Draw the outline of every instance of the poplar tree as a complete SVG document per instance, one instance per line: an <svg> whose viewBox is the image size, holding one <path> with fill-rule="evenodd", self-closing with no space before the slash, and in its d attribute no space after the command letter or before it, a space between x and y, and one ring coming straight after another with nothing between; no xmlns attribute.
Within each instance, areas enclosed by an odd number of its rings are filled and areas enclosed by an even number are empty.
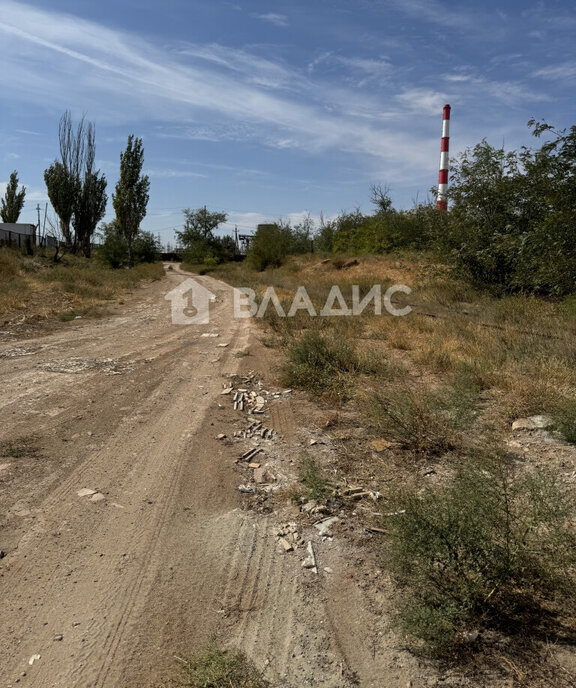
<svg viewBox="0 0 576 688"><path fill-rule="evenodd" d="M0 211L0 216L3 222L8 223L17 223L20 214L23 207L26 191L25 186L18 192L18 177L17 170L11 173L9 182L7 186L4 198L1 200Z"/></svg>
<svg viewBox="0 0 576 688"><path fill-rule="evenodd" d="M145 216L149 195L150 182L148 176L141 175L144 159L144 151L141 139L131 134L128 138L127 146L124 152L120 154L120 176L113 195L113 204L116 216L116 221L121 235L125 237L128 247L128 256L129 266L133 265L133 242L139 231L141 222Z"/></svg>
<svg viewBox="0 0 576 688"><path fill-rule="evenodd" d="M105 176L94 169L95 153L95 128L92 122L86 123L83 116L75 131L72 124L71 113L67 110L60 119L59 128L60 160L56 160L43 173L50 201L60 221L60 229L68 247L74 250L82 248L86 256L90 256L90 243L97 224L104 216L107 199L105 191L107 184Z"/></svg>

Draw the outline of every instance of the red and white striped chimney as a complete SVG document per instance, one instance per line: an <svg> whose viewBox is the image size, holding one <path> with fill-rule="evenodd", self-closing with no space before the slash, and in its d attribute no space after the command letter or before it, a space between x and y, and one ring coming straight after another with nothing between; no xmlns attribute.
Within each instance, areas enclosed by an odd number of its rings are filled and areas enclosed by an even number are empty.
<svg viewBox="0 0 576 688"><path fill-rule="evenodd" d="M446 211L448 206L447 196L449 167L449 148L450 126L450 116L451 108L449 104L446 104L443 109L443 121L441 145L441 151L437 201L437 210Z"/></svg>

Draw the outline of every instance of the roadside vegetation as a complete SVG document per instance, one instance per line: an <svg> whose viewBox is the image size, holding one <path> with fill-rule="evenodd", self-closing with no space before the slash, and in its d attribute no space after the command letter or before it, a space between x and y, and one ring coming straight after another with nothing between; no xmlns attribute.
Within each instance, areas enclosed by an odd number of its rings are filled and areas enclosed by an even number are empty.
<svg viewBox="0 0 576 688"><path fill-rule="evenodd" d="M495 452L469 456L460 464L450 482L421 489L409 485L389 491L385 507L391 510L387 522L389 533L386 544L388 566L400 590L397 602L398 626L416 642L415 648L433 656L442 656L475 643L482 646L481 634L500 632L512 636L557 639L572 632L568 618L563 619L565 612L573 613L571 573L576 562L573 494L550 471L540 470L521 471L515 464L514 457Z"/></svg>
<svg viewBox="0 0 576 688"><path fill-rule="evenodd" d="M345 416L350 427L363 429L363 440L341 446L340 474L356 473L359 462L382 494L380 523L382 563L395 587L396 629L415 652L464 664L476 658L510 670L521 685L569 685L550 659L548 643L576 643L576 608L570 592L576 582L576 513L571 469L576 460L569 445L576 443L576 309L574 305L576 250L574 235L576 127L562 133L532 121L532 133L547 140L537 149L506 153L483 142L454 161L450 212L438 212L431 203L406 211L393 210L387 189L371 189L376 212L371 217L354 210L317 227L259 226L246 262L214 265L212 273L234 285L253 289L262 322L262 342L285 353L277 372L283 384L307 391L324 408ZM371 301L359 315L318 315L330 300L335 285L350 308L355 284L364 299L376 283L384 290L396 283L411 289L392 298L397 307L412 307L405 318L375 313ZM307 455L301 461L297 498L322 500L330 490L320 467ZM311 305L290 310L298 288L305 288ZM268 287L274 287L279 303L270 300ZM513 422L525 431L514 435Z"/></svg>
<svg viewBox="0 0 576 688"><path fill-rule="evenodd" d="M144 281L157 280L164 276L162 263L140 263L131 270L112 270L104 261L98 260L97 255L90 259L65 254L58 263L54 263L51 252L38 251L32 256L24 255L19 251L2 247L0 251L0 320L5 324L11 324L73 320L76 316L89 317L100 317L109 312L112 305Z"/></svg>
<svg viewBox="0 0 576 688"><path fill-rule="evenodd" d="M107 180L99 170L95 170L95 125L82 117L77 126L73 125L70 111L65 111L59 122L59 157L44 171L44 179L51 204L58 219L52 226L52 248L34 246L29 236L23 251L0 245L0 317L6 325L11 325L58 319L65 321L78 317L95 317L105 314L110 302L120 297L126 290L135 288L142 280L159 279L164 276L159 243L151 233L142 231L140 225L145 216L149 197L149 178L142 174L144 151L141 139L129 135L126 148L120 155L120 176L113 195L115 219L101 226L99 236L101 243L94 248L97 226L105 215L107 200ZM18 190L18 174L14 171L0 204L0 218L7 223L17 223L25 199L25 186Z"/></svg>
<svg viewBox="0 0 576 688"><path fill-rule="evenodd" d="M181 678L174 685L180 688L269 688L270 684L263 678L262 674L246 655L238 649L224 649L213 643L190 658L177 658L182 667Z"/></svg>
<svg viewBox="0 0 576 688"><path fill-rule="evenodd" d="M338 217L321 221L317 228L309 218L294 226L282 220L272 224L259 225L247 257L248 266L258 271L281 266L288 255L305 254L312 250L324 255L378 255L401 251L425 251L433 254L436 260L474 286L497 295L518 293L557 296L573 293L576 270L576 244L574 240L574 208L576 204L576 127L559 131L545 123L530 121L529 126L539 146L513 151L496 148L483 141L452 160L449 195L450 212L436 212L435 202L419 203L409 210L394 210L388 187L374 185L370 191L375 213L367 216L358 209L341 213ZM216 264L226 259L221 255Z"/></svg>

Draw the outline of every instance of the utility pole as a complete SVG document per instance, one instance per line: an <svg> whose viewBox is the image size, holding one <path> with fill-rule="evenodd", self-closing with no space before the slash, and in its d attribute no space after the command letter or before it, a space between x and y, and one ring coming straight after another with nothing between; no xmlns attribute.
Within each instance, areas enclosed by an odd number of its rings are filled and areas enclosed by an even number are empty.
<svg viewBox="0 0 576 688"><path fill-rule="evenodd" d="M37 205L37 216L38 220L37 227L37 240L39 244L40 242L40 206L38 202Z"/></svg>

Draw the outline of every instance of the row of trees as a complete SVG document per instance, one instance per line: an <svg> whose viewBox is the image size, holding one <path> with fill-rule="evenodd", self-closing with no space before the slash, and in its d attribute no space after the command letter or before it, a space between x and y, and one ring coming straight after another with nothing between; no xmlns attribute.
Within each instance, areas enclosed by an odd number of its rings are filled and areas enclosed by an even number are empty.
<svg viewBox="0 0 576 688"><path fill-rule="evenodd" d="M182 230L176 232L179 244L184 247L184 260L192 264L202 264L207 267L212 267L222 262L234 260L237 253L235 242L231 236L216 236L215 230L227 220L227 214L219 211L209 211L205 206L194 210L188 208L184 210L184 225ZM314 226L312 218L305 218L303 222L294 226L282 220L270 225L260 225L254 237L248 260L251 267L258 270L262 270L269 266L279 267L287 255L310 252L312 245Z"/></svg>
<svg viewBox="0 0 576 688"><path fill-rule="evenodd" d="M75 129L73 125L70 112L66 111L60 120L59 129L60 159L55 160L43 173L50 201L59 219L59 227L67 248L73 252L82 251L86 257L90 257L92 240L98 224L105 215L107 200L107 181L105 175L95 168L95 124L82 118ZM141 175L144 158L142 140L130 135L124 152L120 153L120 176L112 196L117 231L126 240L128 263L133 263L133 242L139 231L141 222L145 216L149 195L149 177Z"/></svg>
<svg viewBox="0 0 576 688"><path fill-rule="evenodd" d="M90 257L93 238L98 224L105 215L107 202L107 181L105 175L95 168L95 124L82 118L75 129L70 112L66 111L59 121L59 140L60 156L43 173L50 201L58 218L58 228L67 250ZM142 139L129 135L126 148L120 155L120 176L112 196L116 219L104 229L104 239L114 244L113 255L118 256L118 246L123 246L124 256L123 262L134 263L134 243L140 232L140 225L146 214L150 184L148 176L142 175L144 152ZM25 186L18 190L18 175L15 170L11 175L4 197L0 204L0 216L3 222L16 223L23 207L26 193ZM149 256L152 244L148 235L137 246L136 254ZM154 238L153 244L157 255L157 243Z"/></svg>
<svg viewBox="0 0 576 688"><path fill-rule="evenodd" d="M60 119L59 128L60 160L55 160L43 173L50 201L59 219L60 229L67 247L75 252L81 249L89 258L92 236L98 223L105 214L107 199L106 191L107 181L104 175L98 170L94 170L95 158L95 127L93 123L85 121L83 116L75 131L72 122L71 115L68 110Z"/></svg>

